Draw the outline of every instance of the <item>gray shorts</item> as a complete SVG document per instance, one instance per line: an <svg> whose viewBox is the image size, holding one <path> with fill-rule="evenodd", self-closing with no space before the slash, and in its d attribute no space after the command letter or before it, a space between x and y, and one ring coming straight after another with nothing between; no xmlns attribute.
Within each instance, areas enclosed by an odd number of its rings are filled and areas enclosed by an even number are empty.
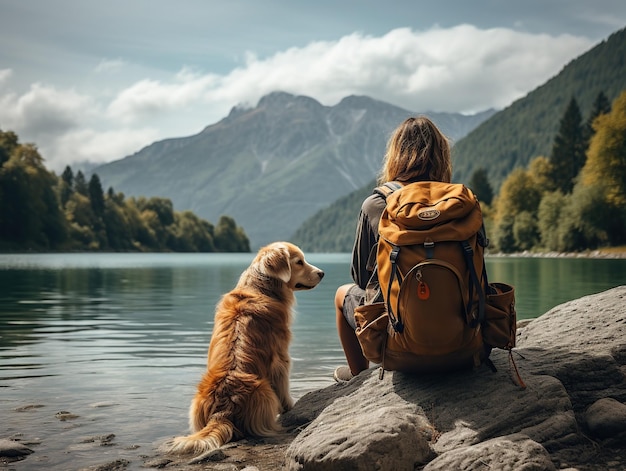
<svg viewBox="0 0 626 471"><path fill-rule="evenodd" d="M354 283L348 290L344 299L343 304L343 313L344 317L350 326L356 331L356 323L354 315L354 311L358 306L363 304L365 297L365 290L364 290Z"/></svg>

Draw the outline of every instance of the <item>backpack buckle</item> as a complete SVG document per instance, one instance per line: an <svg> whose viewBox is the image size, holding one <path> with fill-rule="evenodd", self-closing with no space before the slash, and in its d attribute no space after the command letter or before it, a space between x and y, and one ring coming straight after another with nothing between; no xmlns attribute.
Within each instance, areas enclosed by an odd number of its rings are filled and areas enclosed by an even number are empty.
<svg viewBox="0 0 626 471"><path fill-rule="evenodd" d="M433 240L429 238L427 238L424 242L424 247L427 260L428 259L430 259L434 258L434 248L435 244Z"/></svg>
<svg viewBox="0 0 626 471"><path fill-rule="evenodd" d="M391 264L395 264L399 254L400 248L401 247L397 246L394 245L391 251L390 256L390 261L393 263Z"/></svg>
<svg viewBox="0 0 626 471"><path fill-rule="evenodd" d="M400 334L403 332L404 328L404 326L402 322L398 319L394 320L392 320L391 323L394 330L396 332Z"/></svg>

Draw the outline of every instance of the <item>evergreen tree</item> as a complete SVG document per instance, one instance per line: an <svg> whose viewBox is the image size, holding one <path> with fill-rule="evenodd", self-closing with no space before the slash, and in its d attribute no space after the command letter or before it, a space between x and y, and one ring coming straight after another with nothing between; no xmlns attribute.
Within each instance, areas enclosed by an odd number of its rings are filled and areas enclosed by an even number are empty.
<svg viewBox="0 0 626 471"><path fill-rule="evenodd" d="M65 167L65 168L62 174L60 184L60 199L62 207L65 208L67 203L73 192L74 178L73 171L69 165Z"/></svg>
<svg viewBox="0 0 626 471"><path fill-rule="evenodd" d="M584 126L583 131L584 145L584 149L587 150L589 145L590 140L594 133L593 124L597 117L604 114L608 114L611 110L611 106L609 100L603 92L600 92L593 103L591 111L589 117Z"/></svg>
<svg viewBox="0 0 626 471"><path fill-rule="evenodd" d="M469 186L476 195L480 201L486 204L486 205L490 205L493 199L493 190L491 185L489 181L487 172L484 168L480 168L474 172L471 179L470 178Z"/></svg>
<svg viewBox="0 0 626 471"><path fill-rule="evenodd" d="M554 141L550 158L550 162L553 170L552 177L556 188L566 194L571 193L577 176L579 172L584 165L586 160L580 110L575 98L572 98L569 103L561 121L559 131Z"/></svg>
<svg viewBox="0 0 626 471"><path fill-rule="evenodd" d="M90 179L88 187L89 195L90 202L93 210L96 216L101 218L103 216L105 207L104 196L102 185L98 175L94 173Z"/></svg>
<svg viewBox="0 0 626 471"><path fill-rule="evenodd" d="M88 187L85 176L84 176L83 172L79 170L76 174L74 180L74 191L84 196L89 196Z"/></svg>
<svg viewBox="0 0 626 471"><path fill-rule="evenodd" d="M73 172L70 166L68 165L67 165L64 170L61 177L64 182L71 188L73 187L74 181L74 177Z"/></svg>

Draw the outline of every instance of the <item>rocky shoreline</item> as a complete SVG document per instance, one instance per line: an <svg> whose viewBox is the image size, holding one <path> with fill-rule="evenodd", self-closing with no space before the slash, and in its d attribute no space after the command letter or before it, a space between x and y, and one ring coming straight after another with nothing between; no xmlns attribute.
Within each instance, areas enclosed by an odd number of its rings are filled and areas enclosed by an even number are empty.
<svg viewBox="0 0 626 471"><path fill-rule="evenodd" d="M136 460L113 458L87 469L91 471L138 469L250 471L283 470L480 470L484 469L529 470L605 471L626 469L626 285L559 305L537 319L520 323L514 360L527 387L523 389L515 382L508 353L498 349L491 355L498 372L482 367L474 371L447 375L414 376L388 371L381 380L376 367L366 371L351 381L308 393L297 401L294 409L280 417L287 432L272 439L248 439L228 444L199 464L188 464L189 457L163 455L156 450L138 450ZM0 440L0 466L9 468L18 459L37 464L37 445L18 436ZM115 437L107 436L87 445L97 447L115 444ZM133 444L117 444L119 448Z"/></svg>

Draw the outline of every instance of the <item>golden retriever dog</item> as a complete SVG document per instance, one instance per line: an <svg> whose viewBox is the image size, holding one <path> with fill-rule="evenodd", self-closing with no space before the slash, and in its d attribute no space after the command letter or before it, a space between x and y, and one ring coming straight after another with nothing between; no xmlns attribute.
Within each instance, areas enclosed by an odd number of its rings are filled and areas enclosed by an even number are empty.
<svg viewBox="0 0 626 471"><path fill-rule="evenodd" d="M324 272L306 261L303 252L296 246L287 242L276 242L260 249L250 266L242 273L235 288L223 296L216 308L213 332L208 351L207 370L199 384L189 412L191 435L175 438L165 446L169 452L206 454L230 441L249 436L270 436L282 431L276 416L293 408L293 401L289 392L290 359L288 350L291 338L290 327L295 300L294 291L312 289L322 280Z"/></svg>

